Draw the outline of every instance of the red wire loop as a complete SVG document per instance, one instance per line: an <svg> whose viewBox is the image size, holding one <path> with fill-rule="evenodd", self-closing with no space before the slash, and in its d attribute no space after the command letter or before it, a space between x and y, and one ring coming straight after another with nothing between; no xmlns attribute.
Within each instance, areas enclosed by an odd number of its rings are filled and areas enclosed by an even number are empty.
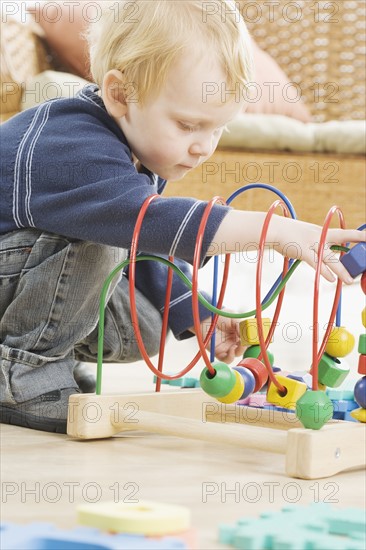
<svg viewBox="0 0 366 550"><path fill-rule="evenodd" d="M319 295L320 276L324 253L326 236L332 219L337 212L341 228L345 229L345 223L343 213L339 207L335 205L329 210L324 222L321 234L317 255L317 264L314 285L313 312L313 331L312 354L312 365L310 371L312 375L312 388L314 391L318 390L318 366L325 349L330 333L332 329L336 314L341 293L342 281L338 278L336 290L332 308L328 324L323 339L322 344L317 352L318 334L318 317Z"/></svg>
<svg viewBox="0 0 366 550"><path fill-rule="evenodd" d="M172 283L173 270L168 268L167 287L161 335L158 369L152 363L146 351L140 332L135 297L135 271L139 237L141 226L147 210L151 203L157 198L163 198L158 195L151 195L144 202L137 218L133 234L130 253L129 284L131 318L137 342L141 355L150 369L157 377L156 391L160 389L161 379L173 380L182 377L194 367L198 361L202 357L210 373L214 375L215 371L206 352L206 347L216 326L219 314L214 314L205 340L201 334L201 322L199 317L198 294L198 272L201 262L201 254L204 234L209 216L215 204L219 203L225 204L224 198L214 197L206 206L198 231L194 254L192 281L192 308L195 331L199 347L199 351L189 365L175 375L162 374L163 366L164 350L168 328L169 307ZM256 308L259 340L262 359L267 369L270 379L282 393L285 389L275 378L267 353L267 348L273 336L284 298L285 286L278 297L274 315L267 338L264 340L261 305L261 280L264 250L269 224L276 208L280 206L285 217L291 217L288 207L282 200L277 200L271 206L266 216L261 233L259 245L259 254L256 275ZM345 227L343 214L338 206L333 206L327 214L321 234L318 252L318 262L316 270L314 288L313 325L314 329L313 338L312 361L313 390L318 390L318 364L322 356L333 325L340 297L342 282L338 279L334 301L328 325L321 346L317 352L318 330L318 318L319 284L322 260L323 260L326 235L333 216L337 211L341 228ZM222 284L216 308L221 309L227 284L230 259L230 254L226 254ZM287 274L289 262L288 258L284 258L282 278ZM173 261L173 257L168 258Z"/></svg>
<svg viewBox="0 0 366 550"><path fill-rule="evenodd" d="M136 308L135 291L135 275L136 259L138 248L139 236L144 217L149 206L156 198L163 199L158 195L151 195L146 199L141 208L137 218L133 234L130 255L129 280L130 305L131 317L137 344L142 357L148 367L157 377L157 384L156 391L160 390L160 379L172 380L180 378L192 369L197 363L201 356L209 361L205 349L212 335L217 321L218 315L213 318L206 336L202 341L198 305L198 268L200 263L200 259L203 237L208 218L213 206L217 202L225 202L224 199L216 197L210 201L206 207L198 232L197 240L194 255L194 262L192 282L192 291L193 313L196 334L200 349L190 363L181 371L174 375L169 375L162 373L163 365L164 349L168 327L169 307L173 270L169 267L167 282L167 288L160 343L160 349L158 369L152 363L144 345L139 327L138 316ZM227 282L230 255L227 255L225 262L225 269L217 307L221 309L223 301ZM212 366L206 364L212 374L216 373ZM173 260L172 256L168 259ZM202 355L202 349L205 351Z"/></svg>
<svg viewBox="0 0 366 550"><path fill-rule="evenodd" d="M268 230L270 222L276 208L280 206L283 212L285 217L291 217L290 211L285 203L281 200L276 200L269 209L264 222L260 238L259 245L258 258L256 274L256 313L258 329L258 333L262 359L267 369L270 380L276 386L280 392L284 392L285 388L279 383L275 376L267 354L267 348L273 336L283 302L285 286L281 291L278 297L273 319L265 342L262 323L261 296L261 281L264 249ZM284 278L288 270L289 258L284 258L282 278Z"/></svg>
<svg viewBox="0 0 366 550"><path fill-rule="evenodd" d="M205 340L202 339L198 303L198 272L201 262L201 254L204 234L209 216L213 208L216 203L226 204L225 200L221 197L216 196L208 202L202 217L197 236L194 254L193 270L192 277L192 308L195 333L198 343L201 355L209 372L214 375L215 371L207 354L206 350L206 346L212 335L216 326L219 314L214 314L207 334ZM225 294L227 284L230 260L230 254L226 254L222 283L219 296L216 307L221 310Z"/></svg>

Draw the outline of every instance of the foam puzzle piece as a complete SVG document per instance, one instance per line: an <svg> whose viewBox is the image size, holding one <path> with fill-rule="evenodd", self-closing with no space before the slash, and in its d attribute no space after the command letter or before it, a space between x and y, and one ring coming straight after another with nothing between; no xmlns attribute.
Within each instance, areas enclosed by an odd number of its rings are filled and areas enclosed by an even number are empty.
<svg viewBox="0 0 366 550"><path fill-rule="evenodd" d="M162 379L161 383L166 385L175 386L173 387L191 388L200 387L200 383L198 378L186 376L176 379L170 380L166 379ZM157 378L158 377L154 376L153 382L156 383Z"/></svg>
<svg viewBox="0 0 366 550"><path fill-rule="evenodd" d="M117 533L122 533L139 534L149 536L165 536L188 530L190 527L191 515L188 507L145 500L140 500L135 503L131 502L120 502L108 501L81 505L77 507L77 512L78 522L83 525Z"/></svg>
<svg viewBox="0 0 366 550"><path fill-rule="evenodd" d="M342 384L342 386L338 388L326 388L326 392L328 396L331 400L354 400L354 387L359 377L353 377L349 376Z"/></svg>
<svg viewBox="0 0 366 550"><path fill-rule="evenodd" d="M323 503L314 503L307 506L287 506L278 511L271 511L261 514L259 518L240 518L235 525L222 524L219 528L219 541L224 544L230 545L238 550L257 550L261 548L268 550L322 550L331 548L337 550L364 550L366 542L366 527L364 510L355 508L339 509Z"/></svg>
<svg viewBox="0 0 366 550"><path fill-rule="evenodd" d="M1 548L8 550L61 550L105 550L187 550L189 546L183 541L171 536L157 539L147 538L141 535L120 534L114 535L105 534L94 528L77 528L69 531L59 529L52 524L42 523L34 523L23 525L8 523L1 523L0 528Z"/></svg>

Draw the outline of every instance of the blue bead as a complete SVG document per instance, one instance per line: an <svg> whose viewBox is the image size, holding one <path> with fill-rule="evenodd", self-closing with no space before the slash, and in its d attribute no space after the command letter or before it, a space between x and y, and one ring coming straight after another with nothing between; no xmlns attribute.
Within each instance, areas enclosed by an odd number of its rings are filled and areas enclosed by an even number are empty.
<svg viewBox="0 0 366 550"><path fill-rule="evenodd" d="M253 373L248 369L244 367L238 366L232 368L236 371L242 376L244 383L244 391L240 399L244 399L254 392L255 384L255 379Z"/></svg>
<svg viewBox="0 0 366 550"><path fill-rule="evenodd" d="M352 277L355 278L362 273L366 271L366 242L360 242L354 246L345 254L340 258L340 261L344 266Z"/></svg>
<svg viewBox="0 0 366 550"><path fill-rule="evenodd" d="M354 391L354 398L355 400L361 408L366 409L366 376L364 376L358 380L355 386Z"/></svg>

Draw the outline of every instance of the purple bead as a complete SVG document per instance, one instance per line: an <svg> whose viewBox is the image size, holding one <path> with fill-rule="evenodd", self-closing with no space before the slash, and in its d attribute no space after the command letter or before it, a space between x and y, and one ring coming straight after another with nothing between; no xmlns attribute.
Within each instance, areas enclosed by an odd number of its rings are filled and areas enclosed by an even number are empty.
<svg viewBox="0 0 366 550"><path fill-rule="evenodd" d="M366 409L366 376L364 376L358 380L355 386L354 391L354 398L360 407Z"/></svg>
<svg viewBox="0 0 366 550"><path fill-rule="evenodd" d="M345 254L340 258L340 261L344 266L352 277L354 278L366 271L366 242L360 242L355 245Z"/></svg>

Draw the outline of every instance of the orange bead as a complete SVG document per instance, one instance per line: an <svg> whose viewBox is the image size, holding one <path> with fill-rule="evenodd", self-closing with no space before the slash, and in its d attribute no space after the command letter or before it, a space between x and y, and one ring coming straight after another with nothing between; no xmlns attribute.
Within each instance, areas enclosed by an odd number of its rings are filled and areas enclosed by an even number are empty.
<svg viewBox="0 0 366 550"><path fill-rule="evenodd" d="M255 381L254 393L260 390L266 383L268 379L268 374L267 370L265 366L262 362L255 358L248 358L250 357L244 359L239 362L238 366L242 366L248 369L254 375Z"/></svg>
<svg viewBox="0 0 366 550"><path fill-rule="evenodd" d="M343 327L334 327L331 332L326 346L324 351L329 355L333 357L344 357L349 354L352 350L355 344L355 339L353 335Z"/></svg>

